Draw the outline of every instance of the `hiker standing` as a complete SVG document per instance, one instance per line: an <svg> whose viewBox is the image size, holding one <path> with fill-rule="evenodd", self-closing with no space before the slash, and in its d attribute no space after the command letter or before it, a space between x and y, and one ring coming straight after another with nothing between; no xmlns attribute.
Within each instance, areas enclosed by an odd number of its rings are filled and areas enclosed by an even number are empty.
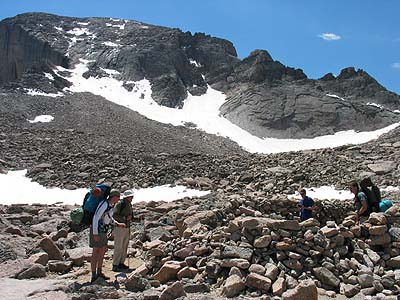
<svg viewBox="0 0 400 300"><path fill-rule="evenodd" d="M355 195L354 200L354 205L356 213L356 219L357 223L359 222L361 217L367 217L371 214L371 209L368 203L367 197L365 193L361 191L359 186L357 182L356 181L352 181L351 183L350 181L349 187L350 191Z"/></svg>
<svg viewBox="0 0 400 300"><path fill-rule="evenodd" d="M100 203L96 209L90 229L89 246L93 248L92 252L91 263L91 269L92 275L91 282L93 283L97 278L101 277L106 280L110 278L102 272L102 268L104 256L107 250L107 240L108 242L107 233L107 227L112 224L115 224L121 227L125 227L125 224L114 221L113 216L113 210L112 208L115 203L117 203L120 198L120 192L116 189L111 190L108 198Z"/></svg>
<svg viewBox="0 0 400 300"><path fill-rule="evenodd" d="M298 205L299 210L300 208L300 217L301 221L308 220L306 219L312 218L312 212L313 210L317 210L317 207L314 206L314 202L312 198L311 198L306 195L306 191L305 189L301 189L300 192L299 192L302 198L299 202Z"/></svg>
<svg viewBox="0 0 400 300"><path fill-rule="evenodd" d="M132 219L133 210L131 204L134 194L133 190L126 190L122 195L122 199L116 204L114 208L114 212L113 216L115 220L121 223L125 224L125 227L114 227L114 247L113 262L113 266L112 270L116 272L126 270L130 267L124 264L127 255L127 251L130 237L130 223Z"/></svg>

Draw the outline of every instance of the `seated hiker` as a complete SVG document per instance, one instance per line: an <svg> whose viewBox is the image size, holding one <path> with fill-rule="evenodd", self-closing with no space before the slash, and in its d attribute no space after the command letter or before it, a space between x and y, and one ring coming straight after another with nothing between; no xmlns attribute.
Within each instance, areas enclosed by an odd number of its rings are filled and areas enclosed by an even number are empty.
<svg viewBox="0 0 400 300"><path fill-rule="evenodd" d="M115 220L121 223L125 224L125 227L114 227L114 243L113 266L113 271L117 272L129 269L129 266L125 265L124 263L127 256L127 252L130 236L130 223L132 219L133 213L131 204L134 194L133 190L128 190L122 193L122 199L116 204L114 208L114 212L113 216Z"/></svg>
<svg viewBox="0 0 400 300"><path fill-rule="evenodd" d="M120 193L118 190L112 189L107 199L103 200L98 206L93 217L92 224L90 227L89 246L93 248L92 252L91 263L91 269L92 275L91 282L93 283L97 278L101 277L105 279L111 279L102 272L102 268L104 256L107 250L107 244L108 240L107 235L107 227L111 224L116 224L121 227L125 227L125 224L114 221L113 216L113 210L112 208L115 203L117 203L120 198Z"/></svg>
<svg viewBox="0 0 400 300"><path fill-rule="evenodd" d="M299 202L298 205L299 210L300 208L300 217L301 221L308 220L306 219L312 218L312 211L318 209L315 205L314 207L314 202L312 198L311 198L306 195L306 191L305 189L301 189L300 192L300 194L302 198Z"/></svg>
<svg viewBox="0 0 400 300"><path fill-rule="evenodd" d="M369 205L366 194L362 192L357 182L353 181L349 183L349 188L351 192L355 195L354 200L354 204L356 215L356 221L359 222L361 217L367 217L370 215L371 211L370 205Z"/></svg>

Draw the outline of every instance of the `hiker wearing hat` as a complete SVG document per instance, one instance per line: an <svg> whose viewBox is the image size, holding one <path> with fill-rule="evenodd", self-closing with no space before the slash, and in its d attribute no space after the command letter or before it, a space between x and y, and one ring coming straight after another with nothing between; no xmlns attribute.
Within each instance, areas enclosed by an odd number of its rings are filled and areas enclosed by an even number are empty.
<svg viewBox="0 0 400 300"><path fill-rule="evenodd" d="M102 268L104 256L107 250L107 227L112 224L114 224L119 227L125 227L125 224L114 220L113 215L113 207L115 203L117 203L120 198L120 193L117 189L112 189L109 194L108 198L99 203L96 209L90 228L89 246L93 248L92 252L91 263L91 269L92 275L91 282L93 283L96 279L100 277L106 280L111 279L102 272Z"/></svg>
<svg viewBox="0 0 400 300"><path fill-rule="evenodd" d="M112 270L116 272L127 270L130 268L126 265L124 263L127 256L127 252L130 236L130 223L132 219L132 215L133 213L131 204L134 194L133 190L126 190L122 195L122 199L116 204L113 210L114 212L114 219L119 222L124 224L126 227L114 227L114 247L113 262L113 266Z"/></svg>

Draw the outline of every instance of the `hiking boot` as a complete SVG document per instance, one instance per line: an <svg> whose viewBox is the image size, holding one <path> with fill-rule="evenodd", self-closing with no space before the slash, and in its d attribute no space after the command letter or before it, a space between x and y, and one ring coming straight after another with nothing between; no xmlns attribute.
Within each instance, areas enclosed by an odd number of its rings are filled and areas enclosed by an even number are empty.
<svg viewBox="0 0 400 300"><path fill-rule="evenodd" d="M107 276L103 273L101 273L96 276L102 278L105 280L109 280L111 278Z"/></svg>
<svg viewBox="0 0 400 300"><path fill-rule="evenodd" d="M120 264L117 266L121 269L125 270L129 269L129 266L128 266L124 264Z"/></svg>
<svg viewBox="0 0 400 300"><path fill-rule="evenodd" d="M113 265L112 270L114 272L120 272L121 270L119 266L120 265Z"/></svg>

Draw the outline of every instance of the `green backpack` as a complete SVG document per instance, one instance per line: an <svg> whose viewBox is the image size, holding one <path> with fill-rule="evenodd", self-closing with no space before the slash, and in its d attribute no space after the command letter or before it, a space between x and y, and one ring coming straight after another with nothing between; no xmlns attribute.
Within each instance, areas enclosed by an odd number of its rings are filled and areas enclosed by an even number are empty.
<svg viewBox="0 0 400 300"><path fill-rule="evenodd" d="M70 217L73 224L81 224L82 218L83 220L84 212L84 211L82 207L81 207L73 209L70 213Z"/></svg>

